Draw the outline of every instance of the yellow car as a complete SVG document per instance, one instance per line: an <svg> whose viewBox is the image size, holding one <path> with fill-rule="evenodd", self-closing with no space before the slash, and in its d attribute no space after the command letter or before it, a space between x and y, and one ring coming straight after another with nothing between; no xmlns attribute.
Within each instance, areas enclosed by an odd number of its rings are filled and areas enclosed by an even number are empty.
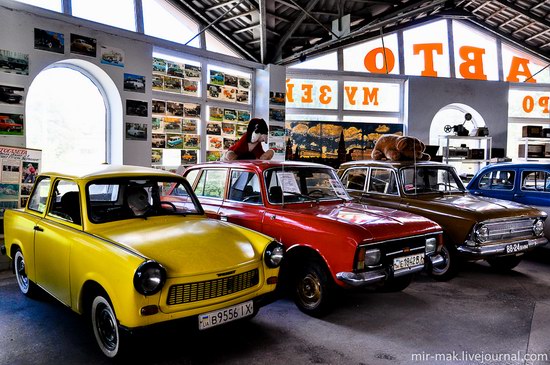
<svg viewBox="0 0 550 365"><path fill-rule="evenodd" d="M194 317L198 328L203 330L241 318L254 316L260 307L273 300L283 249L281 244L265 235L231 224L206 218L199 202L185 179L169 172L149 168L105 165L93 171L74 171L70 174L43 173L37 179L25 209L7 210L4 215L5 243L1 248L13 261L17 282L22 293L31 297L40 287L76 312L89 317L97 343L104 354L112 358L123 352L131 338L128 334L135 329L172 320ZM163 200L169 188L174 189L180 199L175 203Z"/></svg>

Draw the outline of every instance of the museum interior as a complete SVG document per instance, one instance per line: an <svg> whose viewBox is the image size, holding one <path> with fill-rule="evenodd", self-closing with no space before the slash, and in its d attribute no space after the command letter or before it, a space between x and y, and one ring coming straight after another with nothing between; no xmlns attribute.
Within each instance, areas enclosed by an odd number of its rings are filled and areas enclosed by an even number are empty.
<svg viewBox="0 0 550 365"><path fill-rule="evenodd" d="M146 364L410 364L550 364L550 221L550 111L550 0L0 0L0 364L102 364L130 360Z"/></svg>

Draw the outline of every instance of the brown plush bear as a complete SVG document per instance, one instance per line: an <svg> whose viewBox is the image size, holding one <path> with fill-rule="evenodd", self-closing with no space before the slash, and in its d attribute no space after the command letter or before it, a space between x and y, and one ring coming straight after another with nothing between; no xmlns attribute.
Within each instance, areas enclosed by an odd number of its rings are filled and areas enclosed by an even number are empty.
<svg viewBox="0 0 550 365"><path fill-rule="evenodd" d="M430 160L430 156L424 152L425 148L425 144L421 141L414 137L393 135L384 135L379 138L375 145L371 155L373 160L379 160L386 159L394 161L414 160L421 161L421 160L425 161Z"/></svg>

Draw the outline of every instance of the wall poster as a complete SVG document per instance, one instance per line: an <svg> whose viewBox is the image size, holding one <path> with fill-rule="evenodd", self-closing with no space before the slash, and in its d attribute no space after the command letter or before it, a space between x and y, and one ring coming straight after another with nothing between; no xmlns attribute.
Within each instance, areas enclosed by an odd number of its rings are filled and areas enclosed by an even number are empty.
<svg viewBox="0 0 550 365"><path fill-rule="evenodd" d="M4 146L0 146L0 218L3 218L5 209L12 208L19 208L25 206L36 178L39 173L41 166L41 159L42 151L38 150L15 147Z"/></svg>

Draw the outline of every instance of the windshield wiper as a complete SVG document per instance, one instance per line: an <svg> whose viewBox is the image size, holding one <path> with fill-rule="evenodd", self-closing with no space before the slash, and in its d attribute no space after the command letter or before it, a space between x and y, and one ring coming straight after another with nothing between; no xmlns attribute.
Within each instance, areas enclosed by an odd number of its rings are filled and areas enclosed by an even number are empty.
<svg viewBox="0 0 550 365"><path fill-rule="evenodd" d="M317 203L319 203L319 198L315 198L305 194L294 192L290 192L286 191L285 194L289 194L291 195L300 197L306 199L310 201L314 201Z"/></svg>

